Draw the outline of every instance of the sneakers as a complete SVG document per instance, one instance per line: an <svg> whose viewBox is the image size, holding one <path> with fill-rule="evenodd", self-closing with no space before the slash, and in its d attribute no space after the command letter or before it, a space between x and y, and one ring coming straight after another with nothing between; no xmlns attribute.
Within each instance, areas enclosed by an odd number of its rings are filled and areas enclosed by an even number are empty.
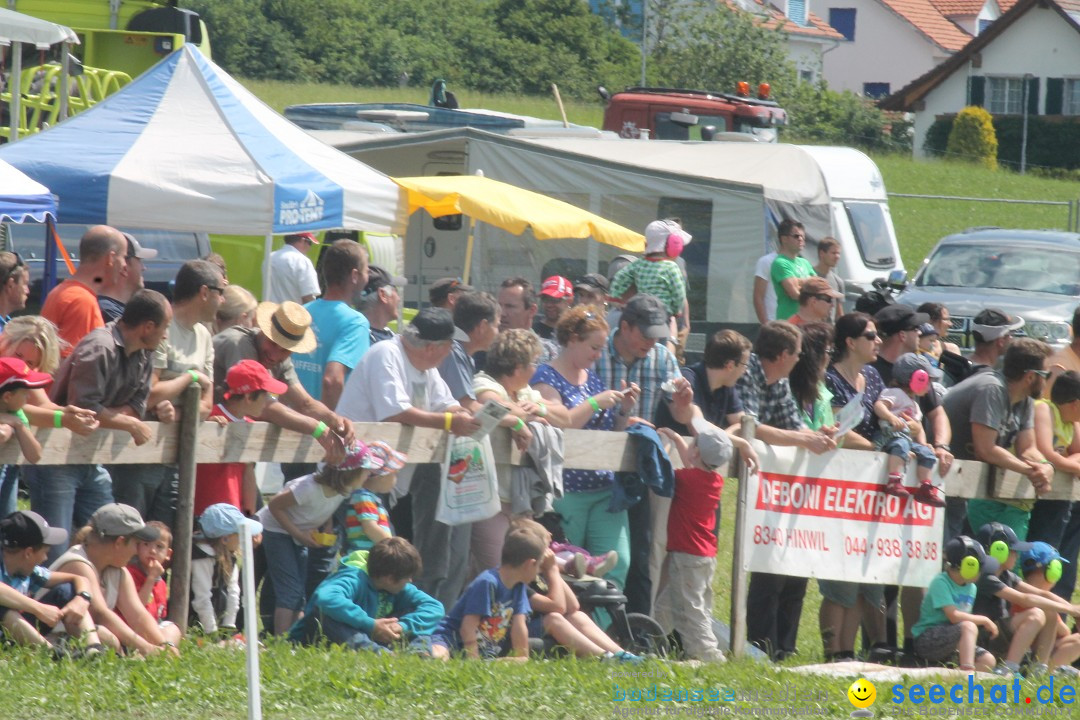
<svg viewBox="0 0 1080 720"><path fill-rule="evenodd" d="M587 558L581 552L575 552L571 560L566 563L566 572L576 578L582 578L587 572Z"/></svg>
<svg viewBox="0 0 1080 720"><path fill-rule="evenodd" d="M618 653L607 652L599 658L603 661L627 663L632 664L641 664L645 662L645 658L626 651L621 651Z"/></svg>
<svg viewBox="0 0 1080 720"><path fill-rule="evenodd" d="M1055 674L1075 680L1080 677L1080 670L1069 665L1061 665L1054 669Z"/></svg>
<svg viewBox="0 0 1080 720"><path fill-rule="evenodd" d="M884 489L885 494L897 497L909 497L912 493L903 485L902 476L891 474L888 477L887 483Z"/></svg>
<svg viewBox="0 0 1080 720"><path fill-rule="evenodd" d="M939 488L928 482L923 482L911 494L914 501L934 507L942 508L946 506L945 499Z"/></svg>
<svg viewBox="0 0 1080 720"><path fill-rule="evenodd" d="M601 577L614 568L618 561L618 555L616 551L612 550L601 556L595 556L589 561L587 569L588 574L597 577Z"/></svg>
<svg viewBox="0 0 1080 720"><path fill-rule="evenodd" d="M1020 668L1018 664L1010 662L1006 660L1001 662L991 670L992 674L1002 677L1006 679L1011 679L1014 675L1019 674Z"/></svg>

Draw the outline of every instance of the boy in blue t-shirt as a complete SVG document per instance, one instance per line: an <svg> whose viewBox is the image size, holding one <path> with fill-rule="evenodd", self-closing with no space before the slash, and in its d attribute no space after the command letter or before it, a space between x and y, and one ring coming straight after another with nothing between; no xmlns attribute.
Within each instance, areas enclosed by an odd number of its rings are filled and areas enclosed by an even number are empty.
<svg viewBox="0 0 1080 720"><path fill-rule="evenodd" d="M981 573L997 572L998 562L987 555L979 543L966 536L957 536L944 545L945 570L932 580L922 603L919 620L912 629L916 653L928 661L941 663L949 661L959 653L959 669L967 671L979 670L989 672L995 667L995 659L992 654L976 645L978 628L983 626L992 639L999 632L995 623L988 617L971 613L976 595L976 583Z"/></svg>
<svg viewBox="0 0 1080 720"><path fill-rule="evenodd" d="M102 653L103 648L89 611L92 592L96 590L86 578L72 573L52 572L42 565L51 547L68 542L67 530L51 527L39 514L28 511L17 511L0 521L0 625L9 637L19 644L51 647L52 643L43 634L62 622L68 635L81 638L87 643L85 653L89 655ZM40 590L66 584L72 586L72 591L56 594L56 600L65 602L62 607L35 600L33 596Z"/></svg>
<svg viewBox="0 0 1080 720"><path fill-rule="evenodd" d="M528 661L528 635L527 620L531 609L527 596L527 586L536 580L541 561L547 548L536 534L521 529L513 529L507 533L503 546L500 566L483 572L469 585L439 626L432 638L432 657L446 660L452 652L464 651L466 657L471 659L504 657L516 661Z"/></svg>

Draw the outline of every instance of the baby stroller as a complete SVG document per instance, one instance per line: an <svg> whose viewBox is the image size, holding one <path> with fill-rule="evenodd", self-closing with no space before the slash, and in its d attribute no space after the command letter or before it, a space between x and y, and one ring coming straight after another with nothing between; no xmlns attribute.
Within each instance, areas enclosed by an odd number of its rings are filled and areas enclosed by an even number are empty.
<svg viewBox="0 0 1080 720"><path fill-rule="evenodd" d="M580 578L565 578L584 612L590 616L617 643L624 649L634 654L649 654L657 656L666 656L670 650L669 642L661 626L651 617L644 614L626 612L627 598L614 582L603 578L585 576ZM561 516L551 511L535 519L552 534L553 539L559 542L566 542L565 534L561 526Z"/></svg>

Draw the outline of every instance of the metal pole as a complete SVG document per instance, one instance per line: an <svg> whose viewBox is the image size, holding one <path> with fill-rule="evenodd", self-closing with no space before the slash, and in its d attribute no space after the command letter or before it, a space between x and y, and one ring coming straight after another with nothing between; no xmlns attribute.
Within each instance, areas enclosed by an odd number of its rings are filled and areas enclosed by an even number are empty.
<svg viewBox="0 0 1080 720"><path fill-rule="evenodd" d="M59 100L58 120L63 121L68 117L70 70L70 43L65 42L61 44L61 72L60 77Z"/></svg>
<svg viewBox="0 0 1080 720"><path fill-rule="evenodd" d="M641 74L640 83L643 87L647 85L646 75L647 55L648 23L648 4L649 0L642 0L641 10L642 14L641 58Z"/></svg>
<svg viewBox="0 0 1080 720"><path fill-rule="evenodd" d="M733 547L733 556L730 623L731 627L731 644L730 651L733 657L740 658L744 656L747 636L746 620L747 602L747 574L745 568L745 557L744 539L748 501L749 479L751 472L741 458L738 461L738 489ZM756 437L756 418L745 413L741 419L740 436L750 442Z"/></svg>
<svg viewBox="0 0 1080 720"><path fill-rule="evenodd" d="M1026 160L1028 133L1028 90L1029 80L1034 77L1029 73L1023 76L1022 127L1022 135L1020 165L1020 174L1026 174Z"/></svg>
<svg viewBox="0 0 1080 720"><path fill-rule="evenodd" d="M197 438L200 421L200 386L194 382L181 394L177 455L179 478L173 542L173 557L169 601L169 619L178 625L182 633L186 633L188 622L190 595L190 579L194 509ZM257 632L253 635L257 640Z"/></svg>
<svg viewBox="0 0 1080 720"><path fill-rule="evenodd" d="M258 619L256 609L256 601L253 548L251 530L248 524L244 522L240 532L242 559L241 573L244 616L245 620L246 660L248 696L248 720L261 720L261 689L259 663Z"/></svg>
<svg viewBox="0 0 1080 720"><path fill-rule="evenodd" d="M9 107L10 119L10 142L18 141L22 115L21 102L22 51L22 42L14 42L10 45L11 51L11 72L9 85L11 93L11 99Z"/></svg>

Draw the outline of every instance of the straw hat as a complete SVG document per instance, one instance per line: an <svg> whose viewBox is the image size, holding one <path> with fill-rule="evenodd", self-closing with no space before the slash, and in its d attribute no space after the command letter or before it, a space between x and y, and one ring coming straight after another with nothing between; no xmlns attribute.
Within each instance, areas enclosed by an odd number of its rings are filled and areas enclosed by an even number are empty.
<svg viewBox="0 0 1080 720"><path fill-rule="evenodd" d="M281 303L263 302L258 305L256 311L256 323L260 330L280 347L295 353L310 353L317 347L317 339L311 328L312 318L305 308L291 300Z"/></svg>

